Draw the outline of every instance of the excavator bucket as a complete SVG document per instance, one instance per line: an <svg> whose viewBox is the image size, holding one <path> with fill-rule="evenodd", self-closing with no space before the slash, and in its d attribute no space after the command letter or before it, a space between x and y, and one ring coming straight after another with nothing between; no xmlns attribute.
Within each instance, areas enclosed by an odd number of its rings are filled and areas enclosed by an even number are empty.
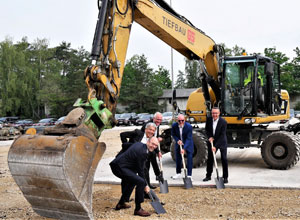
<svg viewBox="0 0 300 220"><path fill-rule="evenodd" d="M16 139L9 150L8 159L9 168L15 181L20 188L27 201L32 205L33 210L42 216L61 219L93 219L92 208L92 188L94 175L97 165L103 154L106 148L104 143L95 143L88 138L83 136L56 136L34 135L24 135Z"/></svg>
<svg viewBox="0 0 300 220"><path fill-rule="evenodd" d="M45 129L42 134L36 134L31 130L26 134L21 136L14 141L8 153L8 163L11 174L25 197L32 207L35 212L42 216L61 219L93 219L92 208L92 189L95 171L99 161L105 152L106 144L97 141L101 133L104 128L104 124L108 124L111 117L105 108L97 112L86 104L87 109L77 108L71 111L62 123L50 128ZM103 127L97 130L94 121Z"/></svg>

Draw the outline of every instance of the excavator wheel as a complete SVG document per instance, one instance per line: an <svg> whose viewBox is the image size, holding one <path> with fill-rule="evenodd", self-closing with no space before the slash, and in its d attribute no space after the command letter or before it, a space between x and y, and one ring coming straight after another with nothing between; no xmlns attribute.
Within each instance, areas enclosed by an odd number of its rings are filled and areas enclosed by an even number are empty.
<svg viewBox="0 0 300 220"><path fill-rule="evenodd" d="M92 206L92 189L95 170L106 148L104 143L100 143L86 136L66 134L62 136L37 134L35 135L28 135L26 134L21 136L13 142L8 154L8 166L15 181L20 188L24 196L31 205L34 211L40 215L46 217L61 219L93 219Z"/></svg>
<svg viewBox="0 0 300 220"><path fill-rule="evenodd" d="M299 138L291 133L282 131L277 131L279 132L274 132L268 135L265 139L262 145L261 150L261 154L264 161L270 168L275 169L279 169L281 170L288 169L296 165L299 160L300 156L300 142Z"/></svg>
<svg viewBox="0 0 300 220"><path fill-rule="evenodd" d="M193 132L194 151L193 154L193 167L196 168L200 167L204 165L207 159L208 155L208 151L207 142L205 136L203 135L199 132ZM171 153L171 155L173 160L176 161L175 154L175 143L173 139L170 149Z"/></svg>

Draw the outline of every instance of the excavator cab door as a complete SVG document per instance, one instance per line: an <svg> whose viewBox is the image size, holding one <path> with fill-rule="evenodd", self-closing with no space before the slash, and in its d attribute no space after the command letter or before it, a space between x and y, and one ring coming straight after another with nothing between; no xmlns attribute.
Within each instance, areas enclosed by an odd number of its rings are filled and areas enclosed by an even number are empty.
<svg viewBox="0 0 300 220"><path fill-rule="evenodd" d="M222 85L224 89L222 89L223 111L223 115L230 116L249 115L253 115L254 103L254 86L255 86L253 82L254 76L253 74L255 69L255 59L241 60L235 60L225 60Z"/></svg>
<svg viewBox="0 0 300 220"><path fill-rule="evenodd" d="M222 91L223 115L228 116L237 116L241 118L245 116L253 117L260 116L264 117L267 116L277 115L281 114L281 106L282 102L281 98L280 79L280 72L279 65L277 64L269 58L256 55L255 56L235 57L226 58L224 62L224 66L222 86L223 87Z"/></svg>
<svg viewBox="0 0 300 220"><path fill-rule="evenodd" d="M281 112L281 107L282 103L280 83L280 68L278 64L271 62L267 62L265 66L265 70L267 83L268 87L267 88L267 98L268 96L267 105L267 110L269 114L277 115L286 112Z"/></svg>

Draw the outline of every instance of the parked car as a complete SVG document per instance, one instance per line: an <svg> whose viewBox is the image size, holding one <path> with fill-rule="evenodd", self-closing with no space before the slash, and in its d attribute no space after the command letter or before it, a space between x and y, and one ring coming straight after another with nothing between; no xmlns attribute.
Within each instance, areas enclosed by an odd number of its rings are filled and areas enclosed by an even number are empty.
<svg viewBox="0 0 300 220"><path fill-rule="evenodd" d="M58 120L55 118L46 118L42 119L37 123L34 124L34 126L52 126L56 124L54 123Z"/></svg>
<svg viewBox="0 0 300 220"><path fill-rule="evenodd" d="M131 120L130 118L131 125L135 124L135 123L137 119L137 114L135 113L130 113L131 115Z"/></svg>
<svg viewBox="0 0 300 220"><path fill-rule="evenodd" d="M55 123L56 124L58 124L62 122L66 117L67 116L63 116L59 118Z"/></svg>
<svg viewBox="0 0 300 220"><path fill-rule="evenodd" d="M121 114L115 114L115 119L118 120L120 118Z"/></svg>
<svg viewBox="0 0 300 220"><path fill-rule="evenodd" d="M27 127L27 129L33 127L31 128L35 128L37 133L41 133L45 128L46 127L50 126L54 126L56 121L58 120L55 118L45 118L43 119L42 119L38 122L29 127Z"/></svg>
<svg viewBox="0 0 300 220"><path fill-rule="evenodd" d="M173 112L164 112L162 115L162 120L161 124L167 125L171 123L170 122L172 121L173 116Z"/></svg>
<svg viewBox="0 0 300 220"><path fill-rule="evenodd" d="M148 114L150 113L140 113L136 115L133 121L134 121L133 124L136 125L137 125L137 121L140 117L141 118L142 115Z"/></svg>
<svg viewBox="0 0 300 220"><path fill-rule="evenodd" d="M300 111L296 111L298 110L294 111L294 117L299 119L300 117Z"/></svg>
<svg viewBox="0 0 300 220"><path fill-rule="evenodd" d="M118 124L117 124L118 126L123 125L124 125L128 126L132 124L131 121L131 117L132 119L131 113L123 113L118 120Z"/></svg>
<svg viewBox="0 0 300 220"><path fill-rule="evenodd" d="M32 119L22 119L24 120L19 120L12 124L12 126L17 128L22 127L23 127L24 130L24 127L32 126L34 123Z"/></svg>
<svg viewBox="0 0 300 220"><path fill-rule="evenodd" d="M0 120L1 123L6 124L13 123L17 121L18 119L19 121L19 117L13 117L15 116L11 117L1 117Z"/></svg>
<svg viewBox="0 0 300 220"><path fill-rule="evenodd" d="M149 114L142 114L140 118L136 120L136 125L142 125L152 120L153 119L153 115Z"/></svg>
<svg viewBox="0 0 300 220"><path fill-rule="evenodd" d="M13 127L17 129L23 134L28 127L32 126L34 122L33 121L32 119L22 119L24 120L19 120L14 123L10 124L7 124L11 127Z"/></svg>

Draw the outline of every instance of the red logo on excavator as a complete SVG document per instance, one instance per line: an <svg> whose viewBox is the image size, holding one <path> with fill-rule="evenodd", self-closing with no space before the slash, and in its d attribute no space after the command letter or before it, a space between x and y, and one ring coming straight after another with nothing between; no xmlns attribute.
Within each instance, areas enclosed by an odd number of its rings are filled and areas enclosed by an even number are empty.
<svg viewBox="0 0 300 220"><path fill-rule="evenodd" d="M189 42L194 43L195 41L195 32L194 32L190 30L188 30L187 37L188 41L191 41Z"/></svg>

